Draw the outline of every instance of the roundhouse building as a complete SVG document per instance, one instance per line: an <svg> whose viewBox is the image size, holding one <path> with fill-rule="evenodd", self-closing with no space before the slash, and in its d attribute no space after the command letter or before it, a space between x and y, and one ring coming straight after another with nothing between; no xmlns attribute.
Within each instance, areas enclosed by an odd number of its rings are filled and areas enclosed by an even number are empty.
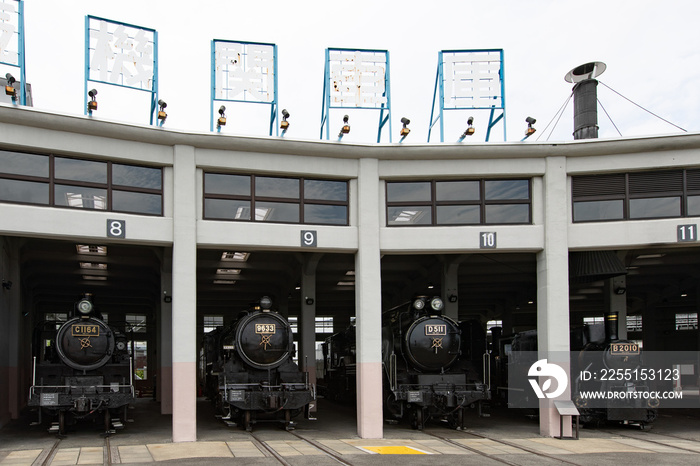
<svg viewBox="0 0 700 466"><path fill-rule="evenodd" d="M700 212L700 134L545 143L360 144L192 133L131 125L4 105L0 107L0 266L0 427L25 409L32 375L32 330L39 322L66 312L83 292L90 292L110 322L130 321L140 395L156 397L164 414L172 414L173 441L197 440L196 401L201 394L200 345L204 330L225 322L258 297L269 294L282 312L298 321L299 363L316 381L316 342L355 321L357 328L357 432L363 438L382 438L381 311L423 293L445 296L447 314L458 319L477 317L485 324L502 326L504 334L537 327L540 351L569 351L569 329L612 308L619 312L621 337L642 341L646 350L700 350L697 319L700 256L696 229ZM612 250L628 272L611 279L601 270L583 280L569 265L581 254ZM559 415L549 400L540 402L541 434L559 436Z"/></svg>

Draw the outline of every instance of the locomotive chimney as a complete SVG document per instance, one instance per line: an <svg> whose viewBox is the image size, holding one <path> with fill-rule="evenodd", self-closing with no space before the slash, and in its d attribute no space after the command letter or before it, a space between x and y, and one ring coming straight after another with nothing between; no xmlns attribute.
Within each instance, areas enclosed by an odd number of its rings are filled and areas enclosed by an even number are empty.
<svg viewBox="0 0 700 466"><path fill-rule="evenodd" d="M598 138L597 110L597 89L598 81L594 78L605 72L606 66L603 62L591 62L579 66L571 70L565 77L566 82L575 83L573 88L574 98L574 131L573 135L575 140L582 139Z"/></svg>
<svg viewBox="0 0 700 466"><path fill-rule="evenodd" d="M613 342L618 340L618 312L607 312L605 315L605 343Z"/></svg>

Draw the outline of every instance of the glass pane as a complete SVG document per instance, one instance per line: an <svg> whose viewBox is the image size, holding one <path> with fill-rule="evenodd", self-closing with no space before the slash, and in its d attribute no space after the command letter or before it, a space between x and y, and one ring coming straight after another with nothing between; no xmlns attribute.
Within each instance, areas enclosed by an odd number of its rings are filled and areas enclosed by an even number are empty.
<svg viewBox="0 0 700 466"><path fill-rule="evenodd" d="M256 202L255 207L255 221L274 222L299 223L299 204L293 203L260 202L259 202Z"/></svg>
<svg viewBox="0 0 700 466"><path fill-rule="evenodd" d="M142 167L126 165L112 164L112 183L116 185L136 187L152 189L161 189L162 185L162 180L161 169L157 168Z"/></svg>
<svg viewBox="0 0 700 466"><path fill-rule="evenodd" d="M308 199L342 201L347 201L347 182L337 181L304 180L304 198Z"/></svg>
<svg viewBox="0 0 700 466"><path fill-rule="evenodd" d="M464 200L480 200L479 181L451 181L449 182L436 182L436 193L437 201Z"/></svg>
<svg viewBox="0 0 700 466"><path fill-rule="evenodd" d="M256 177L255 182L255 197L267 197L299 199L300 183L300 179L262 177Z"/></svg>
<svg viewBox="0 0 700 466"><path fill-rule="evenodd" d="M89 209L106 210L107 191L103 189L61 185L55 185L55 205L60 206L68 206Z"/></svg>
<svg viewBox="0 0 700 466"><path fill-rule="evenodd" d="M491 200L518 199L529 199L529 180L499 180L497 181L485 181L485 200Z"/></svg>
<svg viewBox="0 0 700 466"><path fill-rule="evenodd" d="M107 164L104 162L89 161L56 157L54 160L55 164L54 170L56 179L62 179L78 181L101 183L107 184Z"/></svg>
<svg viewBox="0 0 700 466"><path fill-rule="evenodd" d="M387 182L387 202L406 202L431 201L431 186L430 182Z"/></svg>
<svg viewBox="0 0 700 466"><path fill-rule="evenodd" d="M404 206L400 207L388 207L388 225L393 226L428 225L431 225L432 208L429 206Z"/></svg>
<svg viewBox="0 0 700 466"><path fill-rule="evenodd" d="M668 197L666 198L630 199L630 218L649 218L672 217L680 217L680 197Z"/></svg>
<svg viewBox="0 0 700 466"><path fill-rule="evenodd" d="M114 190L112 200L112 209L116 211L161 215L162 211L161 195L142 193L119 191Z"/></svg>
<svg viewBox="0 0 700 466"><path fill-rule="evenodd" d="M214 199L205 199L204 206L204 217L210 219L246 220L250 220L250 201Z"/></svg>
<svg viewBox="0 0 700 466"><path fill-rule="evenodd" d="M688 215L691 216L700 216L700 196L689 196L688 199Z"/></svg>
<svg viewBox="0 0 700 466"><path fill-rule="evenodd" d="M5 151L0 151L0 172L4 173L30 176L49 177L49 157L42 155L21 153Z"/></svg>
<svg viewBox="0 0 700 466"><path fill-rule="evenodd" d="M347 206L342 206L320 205L304 204L304 223L334 224L339 225L347 225Z"/></svg>
<svg viewBox="0 0 700 466"><path fill-rule="evenodd" d="M42 183L22 181L4 179L0 179L0 200L25 203L40 204L48 204L49 200L49 183Z"/></svg>
<svg viewBox="0 0 700 466"><path fill-rule="evenodd" d="M437 224L480 224L480 205L465 205L463 206L437 206Z"/></svg>
<svg viewBox="0 0 700 466"><path fill-rule="evenodd" d="M623 200L607 200L605 201L575 202L573 208L573 216L574 221L585 221L608 220L623 219Z"/></svg>
<svg viewBox="0 0 700 466"><path fill-rule="evenodd" d="M502 224L525 223L530 223L529 212L529 204L514 204L512 205L487 205L485 208L485 221L489 224Z"/></svg>
<svg viewBox="0 0 700 466"><path fill-rule="evenodd" d="M251 196L251 181L250 176L242 175L235 175L217 174L205 173L204 177L205 193L210 194L220 194L244 196Z"/></svg>

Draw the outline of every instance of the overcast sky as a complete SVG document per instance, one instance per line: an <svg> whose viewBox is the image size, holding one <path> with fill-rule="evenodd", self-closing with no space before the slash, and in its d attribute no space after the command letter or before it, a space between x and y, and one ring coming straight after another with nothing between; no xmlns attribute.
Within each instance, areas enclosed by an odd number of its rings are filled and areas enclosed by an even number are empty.
<svg viewBox="0 0 700 466"><path fill-rule="evenodd" d="M389 50L394 144L399 141L400 117L409 117L412 131L404 143L426 143L439 51L451 49L504 49L505 69L507 141L521 141L528 116L536 117L539 141L572 140L573 101L569 103L554 131L546 128L571 94L572 85L564 81L565 74L574 67L592 61L603 61L608 68L598 80L631 100L690 132L700 131L700 41L697 22L700 17L700 2L694 0L647 1L597 0L578 2L561 0L449 1L269 1L265 2L157 0L25 0L27 82L32 83L35 108L82 116L84 96L85 15L92 15L158 30L159 46L159 97L168 102L166 128L197 132L209 132L210 55L211 39L273 43L278 45L280 106L291 113L288 139L319 139L323 82L324 54L327 47ZM660 121L599 84L599 100L623 136L678 133L682 130ZM94 117L147 125L148 114L143 93L134 91L111 102L109 86L90 86L100 89L100 107ZM228 134L265 136L269 130L260 105L227 104ZM466 111L448 113L445 142L457 141L469 115L474 115L477 132L472 141L483 141L488 114ZM343 141L364 143L375 141L378 112L366 111L351 118L352 131ZM599 116L600 138L616 138L620 135L602 110ZM344 111L331 112L331 139L338 133ZM490 142L503 141L502 126L493 130ZM439 142L439 132L435 126L430 142Z"/></svg>

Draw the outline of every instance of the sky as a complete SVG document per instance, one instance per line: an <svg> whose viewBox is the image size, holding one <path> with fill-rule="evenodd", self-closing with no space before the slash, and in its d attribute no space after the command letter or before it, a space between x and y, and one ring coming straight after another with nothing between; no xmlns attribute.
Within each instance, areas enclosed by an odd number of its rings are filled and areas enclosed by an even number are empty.
<svg viewBox="0 0 700 466"><path fill-rule="evenodd" d="M700 131L700 39L697 25L700 3L696 0L668 0L664 2L641 0L589 0L585 3L564 0L418 1L280 1L252 2L213 0L188 1L180 0L25 0L26 76L33 89L34 108L63 114L84 115L85 15L90 15L158 30L159 97L168 103L165 129L202 133L209 132L211 39L269 43L278 45L279 105L290 112L290 127L285 139L319 140L321 122L325 48L377 49L390 51L392 142L398 143L402 116L410 119L410 132L403 144L427 143L439 50L504 49L507 142L522 141L528 116L535 118L537 133L525 142L573 140L573 100L566 105L573 87L563 79L567 72L581 64L600 60L607 65L598 85L600 138L613 138L665 134ZM99 108L92 118L148 125L147 93L89 84L98 89ZM226 103L228 121L222 132L233 135L268 137L268 106ZM484 142L488 113L461 109L445 115L445 143L455 143L466 126L467 116L474 116L475 135L465 142ZM376 143L378 111L350 111L352 132L342 139L349 143ZM330 133L333 141L342 125L343 109L331 111ZM503 127L498 125L492 130L490 142L503 142ZM673 127L617 94L677 125ZM439 143L439 128L434 126L430 143ZM2 74L13 69L0 65ZM390 143L386 132L381 143Z"/></svg>

